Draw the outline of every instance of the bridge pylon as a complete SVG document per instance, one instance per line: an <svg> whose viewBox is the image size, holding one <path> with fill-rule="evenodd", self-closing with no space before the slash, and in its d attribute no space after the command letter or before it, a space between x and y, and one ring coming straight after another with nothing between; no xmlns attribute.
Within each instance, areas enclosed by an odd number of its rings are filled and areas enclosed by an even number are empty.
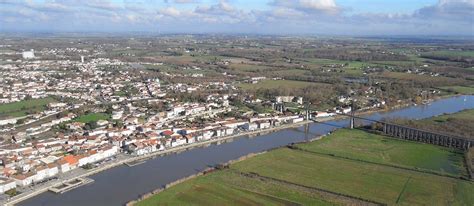
<svg viewBox="0 0 474 206"><path fill-rule="evenodd" d="M350 129L354 129L354 123L355 119L352 113L350 120Z"/></svg>
<svg viewBox="0 0 474 206"><path fill-rule="evenodd" d="M355 121L355 104L353 100L351 103L350 121L350 129L354 129Z"/></svg>

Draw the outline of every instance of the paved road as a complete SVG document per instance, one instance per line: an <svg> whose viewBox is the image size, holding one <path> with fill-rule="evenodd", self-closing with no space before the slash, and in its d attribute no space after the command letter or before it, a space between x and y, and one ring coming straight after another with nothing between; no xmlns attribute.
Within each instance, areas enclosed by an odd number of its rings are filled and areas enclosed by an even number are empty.
<svg viewBox="0 0 474 206"><path fill-rule="evenodd" d="M115 159L105 162L104 162L93 169L87 170L81 168L77 168L68 172L59 174L57 179L49 181L19 190L23 193L9 199L5 202L6 199L0 199L0 204L4 204L6 206L15 204L47 191L51 187L76 178L89 176L114 167L124 164L147 159L152 157L181 151L209 144L247 135L257 135L263 132L270 132L288 128L297 127L310 122L309 120L294 124L289 124L271 128L241 133L223 137L215 138L209 140L176 147L140 156L132 156L122 153L116 154Z"/></svg>

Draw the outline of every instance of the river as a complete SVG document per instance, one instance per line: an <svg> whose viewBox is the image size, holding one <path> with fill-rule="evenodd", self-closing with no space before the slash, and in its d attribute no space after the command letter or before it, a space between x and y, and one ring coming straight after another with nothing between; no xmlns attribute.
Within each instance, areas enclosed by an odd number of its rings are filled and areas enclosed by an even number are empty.
<svg viewBox="0 0 474 206"><path fill-rule="evenodd" d="M17 204L24 206L73 206L80 205L95 206L122 205L131 200L136 199L142 194L149 192L166 184L201 171L210 166L236 159L250 153L255 153L297 142L301 142L327 133L341 127L347 126L350 122L346 119L324 122L326 123L312 123L307 126L309 132L305 133L305 125L297 128L283 130L255 137L240 137L226 143L210 145L206 147L197 148L179 153L155 158L133 167L122 165L91 176L95 182L62 194L55 194L51 192L46 192ZM413 106L401 109L367 115L365 117L377 120L387 117L397 117L415 119L420 119L448 113L454 113L466 109L474 109L474 96L458 96L435 101L428 105Z"/></svg>

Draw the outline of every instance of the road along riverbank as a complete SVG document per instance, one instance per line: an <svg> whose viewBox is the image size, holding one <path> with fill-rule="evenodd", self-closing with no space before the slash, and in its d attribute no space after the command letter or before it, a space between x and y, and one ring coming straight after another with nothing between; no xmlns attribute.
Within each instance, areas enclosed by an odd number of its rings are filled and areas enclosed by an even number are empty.
<svg viewBox="0 0 474 206"><path fill-rule="evenodd" d="M129 165L137 165L136 162L146 161L148 159L158 156L162 156L174 153L178 153L198 147L206 146L214 143L225 142L225 141L244 136L257 136L260 134L269 133L285 129L300 127L301 126L313 122L311 121L303 121L298 123L281 125L281 126L240 133L223 137L211 139L209 140L186 145L155 152L140 156L129 157L124 159L109 162L89 170L85 173L59 181L53 182L53 184L45 184L43 187L37 188L31 192L27 193L23 193L16 196L10 199L5 205L7 206L14 205L25 200L33 197L49 190L53 188L57 187L75 179L87 177L104 171L124 164Z"/></svg>
<svg viewBox="0 0 474 206"><path fill-rule="evenodd" d="M246 155L250 153L256 153L297 142L309 141L315 137L323 135L342 127L347 127L349 120L331 120L323 123L308 123L308 133L303 125L271 132L260 131L252 132L259 137L245 138L243 133L237 136L241 138L228 139L224 141L214 140L212 144L208 143L193 149L184 149L164 155L155 155L144 163L131 167L123 165L90 176L95 182L60 195L47 192L19 203L19 205L38 205L59 206L66 205L70 206L81 205L122 205L131 200L136 199L142 194L147 193L177 180L200 172L208 168ZM385 118L399 118L420 119L474 108L474 96L460 96L435 101L428 105L411 106L395 110L374 113L363 117L378 120Z"/></svg>

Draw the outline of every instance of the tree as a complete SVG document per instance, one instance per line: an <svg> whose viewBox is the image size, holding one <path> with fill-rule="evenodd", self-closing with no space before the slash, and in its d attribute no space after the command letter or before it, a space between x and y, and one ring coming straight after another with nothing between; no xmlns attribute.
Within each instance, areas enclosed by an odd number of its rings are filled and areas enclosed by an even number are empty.
<svg viewBox="0 0 474 206"><path fill-rule="evenodd" d="M16 188L13 188L7 191L5 191L5 195L6 194L12 197L17 195L18 194L18 190L17 192Z"/></svg>
<svg viewBox="0 0 474 206"><path fill-rule="evenodd" d="M16 123L16 124L20 125L25 123L25 119L24 118L22 119L18 119Z"/></svg>
<svg viewBox="0 0 474 206"><path fill-rule="evenodd" d="M86 130L92 130L97 128L98 126L96 121L92 121L87 123L86 123L84 127L85 127Z"/></svg>
<svg viewBox="0 0 474 206"><path fill-rule="evenodd" d="M418 97L415 97L415 103L417 104L421 104L422 102L422 98L420 96L416 96Z"/></svg>

